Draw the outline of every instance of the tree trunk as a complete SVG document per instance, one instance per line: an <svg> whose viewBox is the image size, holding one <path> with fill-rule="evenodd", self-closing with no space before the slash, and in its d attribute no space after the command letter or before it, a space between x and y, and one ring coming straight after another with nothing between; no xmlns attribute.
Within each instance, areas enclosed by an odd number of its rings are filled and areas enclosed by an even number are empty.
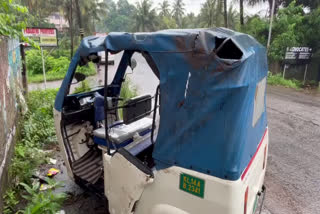
<svg viewBox="0 0 320 214"><path fill-rule="evenodd" d="M240 0L240 23L242 27L244 24L244 13L243 0Z"/></svg>
<svg viewBox="0 0 320 214"><path fill-rule="evenodd" d="M81 40L83 39L84 35L84 31L82 27L82 23L81 12L79 4L79 0L75 0L76 7L77 11L77 15L79 27L80 34Z"/></svg>
<svg viewBox="0 0 320 214"><path fill-rule="evenodd" d="M228 23L227 8L227 0L224 0L224 25L227 29L228 27Z"/></svg>
<svg viewBox="0 0 320 214"><path fill-rule="evenodd" d="M70 0L70 18L69 22L70 38L70 48L71 58L69 59L72 59L73 55L74 44L73 37L73 4L72 0Z"/></svg>

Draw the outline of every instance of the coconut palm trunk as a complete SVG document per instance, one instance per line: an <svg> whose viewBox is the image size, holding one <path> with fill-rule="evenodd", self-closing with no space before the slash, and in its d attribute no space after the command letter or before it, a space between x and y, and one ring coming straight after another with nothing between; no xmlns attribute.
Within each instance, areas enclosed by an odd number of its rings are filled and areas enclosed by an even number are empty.
<svg viewBox="0 0 320 214"><path fill-rule="evenodd" d="M80 34L81 40L83 39L84 35L84 31L82 25L82 20L80 7L79 2L79 0L75 0L76 7L77 11L77 15L79 27Z"/></svg>
<svg viewBox="0 0 320 214"><path fill-rule="evenodd" d="M224 25L227 29L228 27L228 22L227 7L227 0L223 0L224 10Z"/></svg>
<svg viewBox="0 0 320 214"><path fill-rule="evenodd" d="M240 22L241 28L244 24L244 11L243 0L238 1L240 2Z"/></svg>

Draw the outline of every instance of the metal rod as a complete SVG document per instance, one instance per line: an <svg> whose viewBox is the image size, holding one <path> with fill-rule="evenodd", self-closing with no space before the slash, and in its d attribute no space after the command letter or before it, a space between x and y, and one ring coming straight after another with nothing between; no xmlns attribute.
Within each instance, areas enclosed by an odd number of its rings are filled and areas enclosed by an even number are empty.
<svg viewBox="0 0 320 214"><path fill-rule="evenodd" d="M45 65L45 61L43 53L43 48L41 47L40 46L41 50L42 62L43 70L44 84L45 90L47 88L46 85L46 80Z"/></svg>
<svg viewBox="0 0 320 214"><path fill-rule="evenodd" d="M269 49L271 41L272 31L273 20L275 7L275 0L273 0L271 14L270 22L269 31L267 46L267 50Z"/></svg>
<svg viewBox="0 0 320 214"><path fill-rule="evenodd" d="M152 127L151 136L151 140L152 144L155 144L154 138L155 122L156 118L157 110L158 105L157 104L160 91L160 85L158 85L156 91L155 97L155 101L153 113Z"/></svg>
<svg viewBox="0 0 320 214"><path fill-rule="evenodd" d="M285 78L285 74L287 65L285 63L283 73L283 80Z"/></svg>
<svg viewBox="0 0 320 214"><path fill-rule="evenodd" d="M303 85L305 85L306 77L307 72L308 68L308 64L306 64L305 69L304 76Z"/></svg>

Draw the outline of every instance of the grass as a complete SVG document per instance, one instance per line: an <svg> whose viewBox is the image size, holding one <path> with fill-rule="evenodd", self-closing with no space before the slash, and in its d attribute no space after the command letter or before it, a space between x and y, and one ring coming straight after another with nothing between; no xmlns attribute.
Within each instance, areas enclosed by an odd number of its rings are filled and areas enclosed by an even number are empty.
<svg viewBox="0 0 320 214"><path fill-rule="evenodd" d="M8 188L4 197L4 214L25 213L39 214L42 213L55 213L59 210L66 196L65 194L54 194L52 189L44 191L40 191L39 182L33 182L32 177L38 167L44 164L47 164L49 159L53 154L44 150L49 147L56 144L57 140L54 126L53 111L53 105L57 90L52 89L41 91L33 91L29 93L27 98L28 110L25 115L23 115L19 125L20 133L21 137L17 142L15 146L14 156L9 167L9 176L11 183ZM57 187L61 184L57 184L52 180L47 180L53 187ZM20 209L22 204L26 204L25 209Z"/></svg>
<svg viewBox="0 0 320 214"><path fill-rule="evenodd" d="M66 73L52 73L48 72L47 74L46 72L46 81L53 81L60 80L64 79ZM39 83L44 82L43 74L36 74L34 75L29 75L28 78L28 83ZM87 76L92 76L96 74L96 70L95 69L91 69L86 72L80 72L83 73Z"/></svg>
<svg viewBox="0 0 320 214"><path fill-rule="evenodd" d="M284 79L281 74L273 74L269 72L268 77L268 84L271 85L278 85L283 86L288 88L301 89L303 85L301 81L294 79Z"/></svg>
<svg viewBox="0 0 320 214"><path fill-rule="evenodd" d="M121 106L123 105L125 101L131 98L138 96L137 88L133 86L128 78L124 81L126 82L123 82L120 93L120 97L123 98L123 101L120 101L119 104ZM119 116L122 120L123 116L122 109L119 109Z"/></svg>

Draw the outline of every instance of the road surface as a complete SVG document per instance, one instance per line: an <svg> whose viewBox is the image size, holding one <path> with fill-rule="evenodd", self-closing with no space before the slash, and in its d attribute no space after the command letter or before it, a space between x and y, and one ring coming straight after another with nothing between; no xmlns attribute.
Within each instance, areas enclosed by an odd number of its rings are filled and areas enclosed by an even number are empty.
<svg viewBox="0 0 320 214"><path fill-rule="evenodd" d="M305 91L297 91L281 87L273 87L269 86L267 90L267 108L270 138L268 162L265 184L267 188L267 193L263 210L264 214L320 214L320 98L319 94L308 93ZM133 58L137 59L138 64L137 68L127 76L136 87L137 85L139 93L149 93L153 94L158 83L156 79L141 56L137 55ZM65 207L68 214L71 213L101 213L97 210L103 210L102 202L95 197L88 195L84 197L80 197L72 203ZM112 77L119 61L120 55L115 57L116 61L115 66L109 66L110 77ZM90 78L103 80L103 69L98 76ZM53 82L50 86L59 88L60 82ZM44 87L40 85L30 85L31 90L38 87Z"/></svg>

